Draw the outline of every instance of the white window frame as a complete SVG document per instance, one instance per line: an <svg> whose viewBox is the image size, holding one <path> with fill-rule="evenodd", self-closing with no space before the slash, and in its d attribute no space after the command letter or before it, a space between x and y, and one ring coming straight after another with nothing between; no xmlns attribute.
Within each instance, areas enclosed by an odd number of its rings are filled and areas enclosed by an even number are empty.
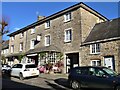
<svg viewBox="0 0 120 90"><path fill-rule="evenodd" d="M66 22L70 21L72 17L72 14L73 13L69 12L65 14L64 17L64 22Z"/></svg>
<svg viewBox="0 0 120 90"><path fill-rule="evenodd" d="M33 40L30 40L30 49L34 49L35 47L35 39L31 39Z"/></svg>
<svg viewBox="0 0 120 90"><path fill-rule="evenodd" d="M11 36L11 39L12 41L15 40L15 36Z"/></svg>
<svg viewBox="0 0 120 90"><path fill-rule="evenodd" d="M91 66L101 66L101 60L91 60ZM93 62L95 62L95 65L93 65ZM100 65L98 65L98 62L100 62Z"/></svg>
<svg viewBox="0 0 120 90"><path fill-rule="evenodd" d="M14 51L14 45L11 45L11 53L15 52Z"/></svg>
<svg viewBox="0 0 120 90"><path fill-rule="evenodd" d="M45 24L45 29L50 28L51 23L50 19L49 21L46 21Z"/></svg>
<svg viewBox="0 0 120 90"><path fill-rule="evenodd" d="M67 28L69 29L65 29L65 35L64 33L65 38L64 36L64 42L71 42L72 40L72 28ZM71 34L70 32L71 30ZM68 34L68 32L69 32L69 33Z"/></svg>
<svg viewBox="0 0 120 90"><path fill-rule="evenodd" d="M23 51L23 42L21 42L20 45L20 50L18 51Z"/></svg>
<svg viewBox="0 0 120 90"><path fill-rule="evenodd" d="M20 33L20 38L24 37L24 32L22 33Z"/></svg>
<svg viewBox="0 0 120 90"><path fill-rule="evenodd" d="M49 35L45 35L45 46L50 46L51 42L51 36ZM48 42L47 38L48 39L49 36L49 44Z"/></svg>
<svg viewBox="0 0 120 90"><path fill-rule="evenodd" d="M100 54L100 43L95 43L97 44L91 44L90 47L90 54ZM99 44L99 49L98 47Z"/></svg>
<svg viewBox="0 0 120 90"><path fill-rule="evenodd" d="M35 28L31 28L31 34L34 34L35 32Z"/></svg>

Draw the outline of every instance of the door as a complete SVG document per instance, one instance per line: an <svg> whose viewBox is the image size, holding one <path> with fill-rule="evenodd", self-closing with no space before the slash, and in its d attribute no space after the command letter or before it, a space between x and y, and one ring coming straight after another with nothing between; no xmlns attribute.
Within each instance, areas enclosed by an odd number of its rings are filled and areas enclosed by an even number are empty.
<svg viewBox="0 0 120 90"><path fill-rule="evenodd" d="M71 68L79 66L79 53L68 53L70 54L66 54L66 73L69 73L69 71Z"/></svg>
<svg viewBox="0 0 120 90"><path fill-rule="evenodd" d="M21 64L17 64L12 67L11 75L14 76L19 76L19 74L22 69L22 65Z"/></svg>
<svg viewBox="0 0 120 90"><path fill-rule="evenodd" d="M108 57L104 57L104 66L109 68L113 70L115 70L114 59L114 57L112 56Z"/></svg>
<svg viewBox="0 0 120 90"><path fill-rule="evenodd" d="M113 83L113 79L108 76L102 69L96 68L90 68L89 70L90 74L87 78L88 80L87 85L92 88L105 88L103 89L108 88L112 88Z"/></svg>

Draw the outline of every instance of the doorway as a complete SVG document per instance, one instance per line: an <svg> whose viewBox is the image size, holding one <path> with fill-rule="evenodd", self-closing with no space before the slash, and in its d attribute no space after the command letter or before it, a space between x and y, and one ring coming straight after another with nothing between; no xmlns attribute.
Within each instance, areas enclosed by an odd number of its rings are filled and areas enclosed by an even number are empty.
<svg viewBox="0 0 120 90"><path fill-rule="evenodd" d="M105 56L104 59L104 66L109 68L113 70L115 70L115 63L114 56Z"/></svg>
<svg viewBox="0 0 120 90"><path fill-rule="evenodd" d="M69 71L71 68L79 66L79 53L68 53L70 54L66 54L66 73L69 73Z"/></svg>

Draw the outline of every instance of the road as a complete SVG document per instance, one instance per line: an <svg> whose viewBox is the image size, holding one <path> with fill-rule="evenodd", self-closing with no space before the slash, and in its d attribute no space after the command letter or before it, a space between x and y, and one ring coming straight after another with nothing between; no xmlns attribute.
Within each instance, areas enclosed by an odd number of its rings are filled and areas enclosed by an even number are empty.
<svg viewBox="0 0 120 90"><path fill-rule="evenodd" d="M22 81L23 80L19 80L19 78L13 77L4 76L2 79L2 90L22 90L26 89L33 90L39 90L37 89L42 90L70 90L69 86L68 88L67 79L65 78L59 78L55 79L49 78L36 77L28 78Z"/></svg>
<svg viewBox="0 0 120 90"><path fill-rule="evenodd" d="M39 75L41 76L37 77L28 78L24 80L19 80L19 78L13 77L3 76L2 81L2 90L71 90L73 89L69 88L69 86L67 82L67 77L65 76L60 75L56 75L42 74L44 75ZM83 90L97 90L95 89L80 89ZM105 90L107 89L102 89Z"/></svg>

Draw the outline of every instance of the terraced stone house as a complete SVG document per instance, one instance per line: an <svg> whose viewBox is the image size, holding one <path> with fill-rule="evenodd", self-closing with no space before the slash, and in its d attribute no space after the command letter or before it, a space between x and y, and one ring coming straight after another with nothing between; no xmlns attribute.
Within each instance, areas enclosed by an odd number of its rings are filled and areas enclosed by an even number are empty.
<svg viewBox="0 0 120 90"><path fill-rule="evenodd" d="M88 65L101 66L105 66L110 68L120 73L120 18L118 18L108 21L103 22L95 25L89 35L84 42L83 42L81 51L82 53L82 65Z"/></svg>
<svg viewBox="0 0 120 90"><path fill-rule="evenodd" d="M22 62L33 62L38 65L39 64L43 64L43 65L48 62L54 64L60 60L64 63L64 73L67 73L70 68L77 66L81 66L82 64L82 57L81 46L88 36L92 29L95 25L96 23L100 23L106 21L108 21L108 19L99 13L83 3L79 3L75 5L74 5L56 13L47 17L40 17L39 20L25 27L24 27L17 31L10 34L9 33L10 39L9 47L10 53L9 57L17 58L21 56L25 56L22 58Z"/></svg>

